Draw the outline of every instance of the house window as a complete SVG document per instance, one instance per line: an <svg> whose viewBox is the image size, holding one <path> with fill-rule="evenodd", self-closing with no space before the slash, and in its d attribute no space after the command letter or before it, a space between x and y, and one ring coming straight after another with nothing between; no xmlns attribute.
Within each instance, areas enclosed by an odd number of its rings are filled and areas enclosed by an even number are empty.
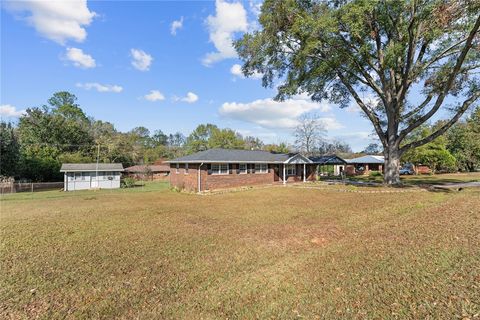
<svg viewBox="0 0 480 320"><path fill-rule="evenodd" d="M212 164L211 167L211 173L214 174L228 174L229 172L229 165L227 164Z"/></svg>
<svg viewBox="0 0 480 320"><path fill-rule="evenodd" d="M248 168L246 163L240 163L238 169L238 173L241 174L246 174L248 173L248 169L246 168Z"/></svg>
<svg viewBox="0 0 480 320"><path fill-rule="evenodd" d="M84 181L85 179L85 173L83 172L77 172L73 175L75 175L75 179L76 181L80 180Z"/></svg>
<svg viewBox="0 0 480 320"><path fill-rule="evenodd" d="M296 165L286 165L286 174L291 176L296 175Z"/></svg>
<svg viewBox="0 0 480 320"><path fill-rule="evenodd" d="M185 165L185 174L188 174L189 170L189 165L187 162Z"/></svg>
<svg viewBox="0 0 480 320"><path fill-rule="evenodd" d="M268 173L268 165L264 163L259 163L261 164L255 164L255 173Z"/></svg>
<svg viewBox="0 0 480 320"><path fill-rule="evenodd" d="M179 172L179 170L180 166L179 163L176 163L176 174L180 173Z"/></svg>

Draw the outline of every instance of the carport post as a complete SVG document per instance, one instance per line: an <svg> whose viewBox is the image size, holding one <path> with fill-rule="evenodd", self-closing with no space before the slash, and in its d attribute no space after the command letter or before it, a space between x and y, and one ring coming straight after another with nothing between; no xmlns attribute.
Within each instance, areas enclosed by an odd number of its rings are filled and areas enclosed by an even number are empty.
<svg viewBox="0 0 480 320"><path fill-rule="evenodd" d="M306 182L306 165L304 162L303 167L303 182Z"/></svg>
<svg viewBox="0 0 480 320"><path fill-rule="evenodd" d="M283 183L285 186L286 182L286 173L285 164L283 164Z"/></svg>

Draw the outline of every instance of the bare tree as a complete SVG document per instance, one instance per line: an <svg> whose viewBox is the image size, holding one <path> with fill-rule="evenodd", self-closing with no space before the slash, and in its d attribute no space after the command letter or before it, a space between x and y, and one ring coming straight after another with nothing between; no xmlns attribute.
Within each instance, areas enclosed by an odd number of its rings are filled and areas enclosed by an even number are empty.
<svg viewBox="0 0 480 320"><path fill-rule="evenodd" d="M295 145L297 149L303 152L307 155L312 155L319 146L323 140L326 130L320 119L319 115L314 113L307 113L302 115L298 119L299 123L296 127L294 133L295 141Z"/></svg>

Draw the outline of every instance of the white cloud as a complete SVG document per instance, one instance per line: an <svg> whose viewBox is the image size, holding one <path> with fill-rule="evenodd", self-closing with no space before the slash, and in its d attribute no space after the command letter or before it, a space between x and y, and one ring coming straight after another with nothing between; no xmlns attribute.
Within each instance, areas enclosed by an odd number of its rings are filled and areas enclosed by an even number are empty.
<svg viewBox="0 0 480 320"><path fill-rule="evenodd" d="M89 10L86 0L52 1L43 1L28 0L24 1L7 1L5 7L19 16L23 20L34 27L41 35L60 44L64 45L67 40L73 40L77 42L82 42L87 38L87 33L84 27L90 25L96 13Z"/></svg>
<svg viewBox="0 0 480 320"><path fill-rule="evenodd" d="M239 64L235 64L231 67L230 72L230 73L236 77L243 78L245 78L244 74L242 72L241 65ZM260 79L262 78L262 74L255 72L254 74L248 77L248 78L255 79Z"/></svg>
<svg viewBox="0 0 480 320"><path fill-rule="evenodd" d="M131 49L131 55L133 59L131 63L137 70L144 71L148 71L153 60L153 57L149 54L142 50L138 49Z"/></svg>
<svg viewBox="0 0 480 320"><path fill-rule="evenodd" d="M181 97L173 96L173 101L181 101L189 103L193 103L199 100L199 96L192 92L188 92L186 96L185 97Z"/></svg>
<svg viewBox="0 0 480 320"><path fill-rule="evenodd" d="M327 112L331 110L331 105L324 103L317 103L310 100L308 96L304 95L299 95L284 101L275 101L269 98L256 100L249 103L245 103L227 102L222 105L219 110L219 114L224 117L256 124L264 128L273 129L291 129L298 125L298 117L307 112ZM320 121L323 122L327 130L339 129L343 126L333 117L322 117Z"/></svg>
<svg viewBox="0 0 480 320"><path fill-rule="evenodd" d="M89 90L94 89L99 92L110 92L119 93L123 91L123 87L116 85L104 84L96 83L89 82L91 83L77 83L76 86L80 88L85 88L83 89Z"/></svg>
<svg viewBox="0 0 480 320"><path fill-rule="evenodd" d="M160 91L156 90L151 90L150 93L146 94L144 97L146 100L154 102L156 101L160 101L165 100L165 97Z"/></svg>
<svg viewBox="0 0 480 320"><path fill-rule="evenodd" d="M216 12L215 16L209 15L206 20L210 36L209 35L210 40L218 51L208 53L202 60L203 64L207 66L227 58L233 58L237 56L236 52L232 44L234 34L237 32L244 32L248 31L247 13L241 2L228 3L222 0L216 0Z"/></svg>
<svg viewBox="0 0 480 320"><path fill-rule="evenodd" d="M369 107L373 109L375 109L378 105L380 103L380 99L374 95L372 94L367 94L361 97L361 98L364 103ZM357 113L362 111L362 110L358 104L353 100L352 100L349 105L349 106L345 108L346 111L350 113Z"/></svg>
<svg viewBox="0 0 480 320"><path fill-rule="evenodd" d="M184 18L183 16L179 19L181 20L174 20L171 25L171 33L174 37L176 35L177 31L178 30L183 28L183 22Z"/></svg>
<svg viewBox="0 0 480 320"><path fill-rule="evenodd" d="M11 117L19 117L25 114L26 112L26 110L17 110L16 107L13 106L8 104L3 104L5 105L0 105L0 116Z"/></svg>
<svg viewBox="0 0 480 320"><path fill-rule="evenodd" d="M72 62L74 66L82 68L94 68L96 65L95 59L90 55L84 53L82 49L76 48L67 48L66 50L65 59Z"/></svg>

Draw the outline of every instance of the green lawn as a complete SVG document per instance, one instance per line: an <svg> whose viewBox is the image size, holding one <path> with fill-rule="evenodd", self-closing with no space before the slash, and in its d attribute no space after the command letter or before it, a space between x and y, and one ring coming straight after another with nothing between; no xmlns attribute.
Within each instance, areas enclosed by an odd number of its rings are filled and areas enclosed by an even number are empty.
<svg viewBox="0 0 480 320"><path fill-rule="evenodd" d="M25 200L32 200L43 199L80 197L89 198L111 194L125 194L141 192L161 191L169 189L169 183L165 181L159 182L146 181L144 182L140 181L136 183L135 187L130 188L112 189L90 190L84 190L72 192L65 192L62 190L56 190L33 192L23 192L11 194L5 194L0 196L0 199L4 201Z"/></svg>
<svg viewBox="0 0 480 320"><path fill-rule="evenodd" d="M475 190L453 193L415 192L393 193L344 193L340 186L317 190L281 186L230 193L202 196L172 192L165 184L153 183L142 189L64 193L56 191L3 197L1 203L1 226L0 318L11 319L117 318L124 319L252 319L353 319L477 319L480 315L480 192Z"/></svg>

